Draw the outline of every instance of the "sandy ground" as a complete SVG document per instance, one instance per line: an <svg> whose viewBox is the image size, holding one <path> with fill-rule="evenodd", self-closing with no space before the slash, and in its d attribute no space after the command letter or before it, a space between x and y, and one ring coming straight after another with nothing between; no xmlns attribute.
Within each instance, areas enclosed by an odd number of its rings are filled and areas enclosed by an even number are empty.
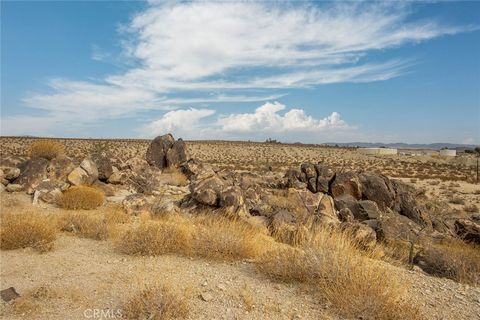
<svg viewBox="0 0 480 320"><path fill-rule="evenodd" d="M27 249L1 252L1 288L14 286L21 295L45 286L52 293L49 297L37 299L34 305L20 313L14 314L8 312L2 316L7 319L84 319L93 318L93 310L118 310L126 298L147 283L168 283L188 296L191 319L336 319L328 314L330 310L300 285L280 283L267 279L255 272L254 264L249 261L230 263L213 262L170 255L155 257L134 257L115 254L111 242L86 239L63 235L56 240L54 251L43 254ZM411 271L392 266L412 288L410 292L425 310L429 319L480 319L480 288L459 284L449 280L430 277L419 271Z"/></svg>

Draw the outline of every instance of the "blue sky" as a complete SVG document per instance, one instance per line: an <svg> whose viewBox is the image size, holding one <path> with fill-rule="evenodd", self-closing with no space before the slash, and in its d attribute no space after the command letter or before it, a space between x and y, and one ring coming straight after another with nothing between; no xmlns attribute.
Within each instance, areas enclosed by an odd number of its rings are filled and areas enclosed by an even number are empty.
<svg viewBox="0 0 480 320"><path fill-rule="evenodd" d="M291 142L346 142L350 141L427 143L443 142L480 144L480 2L336 2L293 3L283 2L186 2L94 1L1 1L1 135L34 135L68 137L150 137L167 132L189 139L221 139L263 140L268 137Z"/></svg>

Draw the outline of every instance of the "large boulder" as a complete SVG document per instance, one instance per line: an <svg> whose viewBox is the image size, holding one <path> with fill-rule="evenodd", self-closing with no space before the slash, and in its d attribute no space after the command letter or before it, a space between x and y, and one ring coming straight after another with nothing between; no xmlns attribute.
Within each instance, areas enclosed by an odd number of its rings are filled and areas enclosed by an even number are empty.
<svg viewBox="0 0 480 320"><path fill-rule="evenodd" d="M206 205L215 206L220 206L220 194L225 187L224 181L217 176L218 175L214 175L201 180L195 180L191 182L190 187L191 194L192 198L199 202Z"/></svg>
<svg viewBox="0 0 480 320"><path fill-rule="evenodd" d="M300 177L301 181L307 184L307 187L311 192L316 193L317 191L317 173L315 167L312 163L306 162L301 165L301 173Z"/></svg>
<svg viewBox="0 0 480 320"><path fill-rule="evenodd" d="M362 186L362 192L363 198L376 202L380 209L384 210L388 208L393 208L395 199L395 191L391 182L387 177L372 173L366 172L359 175Z"/></svg>
<svg viewBox="0 0 480 320"><path fill-rule="evenodd" d="M166 163L168 167L179 167L189 159L187 148L185 143L182 139L178 139L178 140L174 142L171 148L167 151L166 156Z"/></svg>
<svg viewBox="0 0 480 320"><path fill-rule="evenodd" d="M48 179L52 180L61 181L67 181L69 175L76 167L76 166L71 159L63 155L60 155L51 160L47 167L47 175Z"/></svg>
<svg viewBox="0 0 480 320"><path fill-rule="evenodd" d="M34 189L42 180L46 179L47 175L47 168L49 161L45 159L41 158L37 158L26 161L20 165L20 169L21 173L12 183L22 185L25 190L30 194L33 194Z"/></svg>
<svg viewBox="0 0 480 320"><path fill-rule="evenodd" d="M67 178L70 183L74 185L90 185L98 179L98 170L95 164L92 160L87 158L82 161L79 167L75 168L68 176Z"/></svg>
<svg viewBox="0 0 480 320"><path fill-rule="evenodd" d="M42 200L44 202L52 204L57 202L58 199L61 195L63 190L67 189L69 185L67 183L56 180L45 179L35 188L34 197L34 205L38 200Z"/></svg>
<svg viewBox="0 0 480 320"><path fill-rule="evenodd" d="M322 164L316 164L315 167L317 173L316 190L317 192L328 193L330 188L330 185L333 181L335 177L335 172L333 169L326 165Z"/></svg>
<svg viewBox="0 0 480 320"><path fill-rule="evenodd" d="M2 173L2 180L4 179L8 181L12 181L19 177L19 176L21 172L19 168L15 167L5 166L1 166L0 169Z"/></svg>
<svg viewBox="0 0 480 320"><path fill-rule="evenodd" d="M431 221L426 211L422 210L422 209L418 204L415 198L415 192L413 188L400 181L393 181L393 186L396 192L395 206L394 209L402 215L407 217L423 227L431 226Z"/></svg>
<svg viewBox="0 0 480 320"><path fill-rule="evenodd" d="M95 164L98 170L98 179L101 181L107 181L109 177L113 174L113 169L111 161L109 156L107 152L103 151L102 152L98 152L92 155L91 158L92 160Z"/></svg>
<svg viewBox="0 0 480 320"><path fill-rule="evenodd" d="M171 134L167 134L165 135L156 137L150 144L147 150L146 155L146 159L149 164L157 167L162 169L167 167L167 160L166 158L168 150L173 146L175 140Z"/></svg>
<svg viewBox="0 0 480 320"><path fill-rule="evenodd" d="M331 185L330 190L331 195L335 198L343 196L350 196L357 200L362 199L362 189L360 180L357 174L353 172L343 172L341 173L337 173L334 180Z"/></svg>

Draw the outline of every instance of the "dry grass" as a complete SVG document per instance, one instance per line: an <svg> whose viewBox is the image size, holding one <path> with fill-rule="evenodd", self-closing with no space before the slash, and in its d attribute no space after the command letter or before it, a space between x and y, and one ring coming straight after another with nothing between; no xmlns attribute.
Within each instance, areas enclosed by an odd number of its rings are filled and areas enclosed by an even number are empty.
<svg viewBox="0 0 480 320"><path fill-rule="evenodd" d="M29 153L31 158L44 158L48 160L51 160L56 157L65 153L65 146L61 143L57 141L46 139L36 140L31 143Z"/></svg>
<svg viewBox="0 0 480 320"><path fill-rule="evenodd" d="M186 176L177 168L170 167L172 168L167 168L162 171L161 180L164 183L168 185L179 186L185 186L189 184L189 182Z"/></svg>
<svg viewBox="0 0 480 320"><path fill-rule="evenodd" d="M149 319L156 320L179 319L183 319L188 316L189 310L187 299L182 295L174 291L171 287L163 285L164 286L159 286L147 287L131 296L124 304L122 310L122 317L129 319Z"/></svg>
<svg viewBox="0 0 480 320"><path fill-rule="evenodd" d="M55 224L52 224L50 218L34 212L23 212L15 214L2 214L0 233L0 248L3 250L9 250L30 247L43 252L51 250L53 247L53 243L56 238L56 233Z"/></svg>
<svg viewBox="0 0 480 320"><path fill-rule="evenodd" d="M267 250L270 243L259 230L241 221L232 220L220 215L202 214L189 219L180 215L174 214L157 219L143 218L139 225L126 231L117 242L116 246L118 251L125 254L137 255L159 255L173 253L189 255L216 260L232 260L257 257Z"/></svg>
<svg viewBox="0 0 480 320"><path fill-rule="evenodd" d="M174 219L169 220L144 220L137 226L127 230L117 242L116 247L118 251L125 254L138 255L160 255L170 253L186 254L190 251L194 229L192 224L185 220L180 218Z"/></svg>
<svg viewBox="0 0 480 320"><path fill-rule="evenodd" d="M78 212L68 212L63 215L59 218L59 224L60 230L73 233L75 235L80 237L93 239L96 240L107 240L109 232L108 228L108 224L103 214L96 213L92 212L84 212L80 211Z"/></svg>
<svg viewBox="0 0 480 320"><path fill-rule="evenodd" d="M65 209L77 210L78 209L94 209L100 206L104 203L105 197L104 193L100 190L95 188L81 185L82 186L74 186L63 192L58 201L59 206Z"/></svg>
<svg viewBox="0 0 480 320"><path fill-rule="evenodd" d="M361 319L422 319L419 309L410 301L406 300L406 288L397 278L394 273L390 271L380 262L373 260L368 256L376 256L375 252L359 251L358 247L347 235L329 230L317 230L309 243L302 248L288 248L278 249L264 255L258 262L258 270L278 280L287 281L302 282L310 285L319 298L331 304L338 314L343 317Z"/></svg>
<svg viewBox="0 0 480 320"><path fill-rule="evenodd" d="M248 258L254 258L259 256L269 249L270 242L264 237L259 229L253 227L242 221L229 219L221 215L205 214L194 217L196 229L193 247L194 254L201 257L217 260L232 260Z"/></svg>
<svg viewBox="0 0 480 320"><path fill-rule="evenodd" d="M480 285L480 247L466 243L460 240L452 239L439 244L433 244L424 249L421 254L421 259L426 264L421 267L427 272L437 276L449 278L458 282L475 285Z"/></svg>

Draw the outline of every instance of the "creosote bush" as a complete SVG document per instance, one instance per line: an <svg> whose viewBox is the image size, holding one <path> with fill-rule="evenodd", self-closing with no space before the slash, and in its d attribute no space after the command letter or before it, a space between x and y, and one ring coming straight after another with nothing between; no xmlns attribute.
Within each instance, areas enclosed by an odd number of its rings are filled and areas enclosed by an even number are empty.
<svg viewBox="0 0 480 320"><path fill-rule="evenodd" d="M74 186L63 192L58 201L59 206L65 209L71 209L75 210L80 209L94 209L100 206L104 203L105 195L101 190L87 186L81 185L79 186Z"/></svg>
<svg viewBox="0 0 480 320"><path fill-rule="evenodd" d="M42 252L51 250L53 247L53 243L56 237L56 232L55 225L51 223L49 218L38 213L32 212L23 212L14 214L13 213L3 214L1 218L0 233L0 248L3 250L9 250L30 247Z"/></svg>
<svg viewBox="0 0 480 320"><path fill-rule="evenodd" d="M122 311L122 317L129 319L147 319L158 320L179 319L183 319L187 317L189 312L188 303L184 295L174 291L171 287L163 285L162 286L156 285L158 286L149 286L135 293L123 304Z"/></svg>
<svg viewBox="0 0 480 320"><path fill-rule="evenodd" d="M65 146L60 142L48 139L43 139L39 140L35 140L30 146L30 158L44 158L48 160L51 160L56 157L65 153Z"/></svg>

